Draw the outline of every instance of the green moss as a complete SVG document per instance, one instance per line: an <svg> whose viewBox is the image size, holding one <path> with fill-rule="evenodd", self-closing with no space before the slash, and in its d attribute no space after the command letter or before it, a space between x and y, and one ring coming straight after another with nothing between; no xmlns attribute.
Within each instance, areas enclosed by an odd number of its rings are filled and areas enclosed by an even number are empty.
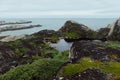
<svg viewBox="0 0 120 80"><path fill-rule="evenodd" d="M21 40L18 40L11 42L5 44L7 45L12 49L14 49L18 47L22 47L23 45Z"/></svg>
<svg viewBox="0 0 120 80"><path fill-rule="evenodd" d="M53 76L53 75L59 68L63 63L63 62L57 60L47 59L42 59L38 60L32 63L33 64L28 64L16 67L17 68L12 69L8 72L3 75L0 76L0 80L31 80L35 79L39 80L37 79L42 80L47 80L48 78Z"/></svg>
<svg viewBox="0 0 120 80"><path fill-rule="evenodd" d="M34 39L43 39L42 36L36 35L30 35L26 37L27 40Z"/></svg>
<svg viewBox="0 0 120 80"><path fill-rule="evenodd" d="M90 35L86 37L90 38L97 39L102 39L98 37L97 32L92 32L91 30L91 32L86 35Z"/></svg>
<svg viewBox="0 0 120 80"><path fill-rule="evenodd" d="M47 49L49 50L44 50L44 52L43 56L46 57L51 58L49 57L54 58L59 52L55 49Z"/></svg>
<svg viewBox="0 0 120 80"><path fill-rule="evenodd" d="M98 61L93 61L92 59L88 58L82 58L79 62L78 64L68 64L67 66L63 67L63 71L62 69L63 72L58 75L64 76L68 76L73 75L77 73L81 72L89 68L96 68L101 70L107 73L111 73L115 75L119 75L120 77L120 63L118 62L111 62L105 63Z"/></svg>
<svg viewBox="0 0 120 80"><path fill-rule="evenodd" d="M108 73L110 73L120 75L120 63L118 62L110 62L105 66L100 66L100 69Z"/></svg>
<svg viewBox="0 0 120 80"><path fill-rule="evenodd" d="M118 31L118 29L114 29L113 32L114 36Z"/></svg>
<svg viewBox="0 0 120 80"><path fill-rule="evenodd" d="M22 47L18 49L17 47L14 51L16 53L14 54L21 55L27 52L29 49L25 47Z"/></svg>
<svg viewBox="0 0 120 80"><path fill-rule="evenodd" d="M51 36L49 39L50 42L55 43L60 40L59 39L57 36Z"/></svg>
<svg viewBox="0 0 120 80"><path fill-rule="evenodd" d="M45 59L37 54L35 55L33 55L32 58L34 60Z"/></svg>
<svg viewBox="0 0 120 80"><path fill-rule="evenodd" d="M65 33L65 37L71 38L75 39L80 37L81 36L77 33L73 32L67 32L69 33Z"/></svg>
<svg viewBox="0 0 120 80"><path fill-rule="evenodd" d="M116 48L120 48L120 42L118 41L111 41L107 42L107 44L108 47Z"/></svg>
<svg viewBox="0 0 120 80"><path fill-rule="evenodd" d="M80 60L79 64L69 64L63 68L63 73L59 75L65 76L72 75L76 73L81 72L85 70L90 67L91 67L95 66L91 63L93 63L90 58L84 58Z"/></svg>
<svg viewBox="0 0 120 80"><path fill-rule="evenodd" d="M103 43L99 43L96 45L103 47L103 48L107 48L110 47L108 48L119 49L120 47L120 42L118 41L108 41Z"/></svg>
<svg viewBox="0 0 120 80"><path fill-rule="evenodd" d="M29 49L25 47L21 40L18 40L14 41L6 43L6 45L16 53L16 54L21 55L24 53L26 53Z"/></svg>
<svg viewBox="0 0 120 80"><path fill-rule="evenodd" d="M68 60L69 50L65 50L67 51L64 51L56 55L54 58L59 60L66 61Z"/></svg>
<svg viewBox="0 0 120 80"><path fill-rule="evenodd" d="M22 54L20 50L18 49L16 49L15 52L17 55L21 55Z"/></svg>

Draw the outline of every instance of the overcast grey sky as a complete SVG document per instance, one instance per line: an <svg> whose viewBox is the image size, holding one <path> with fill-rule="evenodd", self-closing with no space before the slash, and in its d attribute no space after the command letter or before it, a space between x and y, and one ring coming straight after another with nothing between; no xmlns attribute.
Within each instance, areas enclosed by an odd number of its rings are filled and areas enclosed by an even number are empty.
<svg viewBox="0 0 120 80"><path fill-rule="evenodd" d="M31 18L33 17L38 18L43 17L41 18L48 17L74 17L91 18L105 18L103 17L113 18L120 17L120 0L0 0L0 17L4 17L11 18L15 17L16 18L23 18L23 17L27 18Z"/></svg>

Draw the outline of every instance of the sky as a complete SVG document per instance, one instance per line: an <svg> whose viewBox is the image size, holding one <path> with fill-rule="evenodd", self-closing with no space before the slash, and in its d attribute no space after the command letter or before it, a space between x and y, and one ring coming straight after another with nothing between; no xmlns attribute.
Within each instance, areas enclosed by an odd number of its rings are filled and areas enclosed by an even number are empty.
<svg viewBox="0 0 120 80"><path fill-rule="evenodd" d="M116 18L120 17L120 0L0 0L0 18L68 18L66 17L71 18L69 17L74 18Z"/></svg>

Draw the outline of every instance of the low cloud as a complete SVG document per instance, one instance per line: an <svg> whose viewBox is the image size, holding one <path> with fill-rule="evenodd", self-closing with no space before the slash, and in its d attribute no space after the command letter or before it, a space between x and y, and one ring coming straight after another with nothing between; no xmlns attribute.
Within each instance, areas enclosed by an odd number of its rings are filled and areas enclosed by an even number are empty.
<svg viewBox="0 0 120 80"><path fill-rule="evenodd" d="M85 18L90 17L92 17L96 15L103 10L84 10L76 11L70 10L72 11L14 11L16 12L9 11L7 14L5 10L5 13L4 11L0 13L0 15L4 15L1 17L9 17L7 18L17 17L15 18L26 17L26 18L29 17L27 18L32 17L34 18L39 17L45 18L48 17L50 18L55 17L87 17Z"/></svg>
<svg viewBox="0 0 120 80"><path fill-rule="evenodd" d="M104 17L110 18L119 17L120 15L120 5L119 7L120 1L116 0L118 1L101 0L97 1L99 0L1 0L0 5L0 17L7 18L20 18L25 17L27 18L32 17L37 18L35 17L39 18L56 17L74 17L91 18L106 18Z"/></svg>

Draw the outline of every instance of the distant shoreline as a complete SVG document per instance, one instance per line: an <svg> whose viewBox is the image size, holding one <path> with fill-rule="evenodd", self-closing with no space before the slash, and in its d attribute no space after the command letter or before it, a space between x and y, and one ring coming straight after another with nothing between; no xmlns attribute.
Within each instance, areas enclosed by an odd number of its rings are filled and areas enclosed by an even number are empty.
<svg viewBox="0 0 120 80"><path fill-rule="evenodd" d="M32 28L36 27L40 27L43 26L38 24L36 25L32 25L28 23L32 23L32 21L28 21L20 20L21 21L12 22L0 21L0 32L10 31L19 30ZM28 25L23 25L23 24L27 24ZM3 26L5 27L2 27Z"/></svg>

